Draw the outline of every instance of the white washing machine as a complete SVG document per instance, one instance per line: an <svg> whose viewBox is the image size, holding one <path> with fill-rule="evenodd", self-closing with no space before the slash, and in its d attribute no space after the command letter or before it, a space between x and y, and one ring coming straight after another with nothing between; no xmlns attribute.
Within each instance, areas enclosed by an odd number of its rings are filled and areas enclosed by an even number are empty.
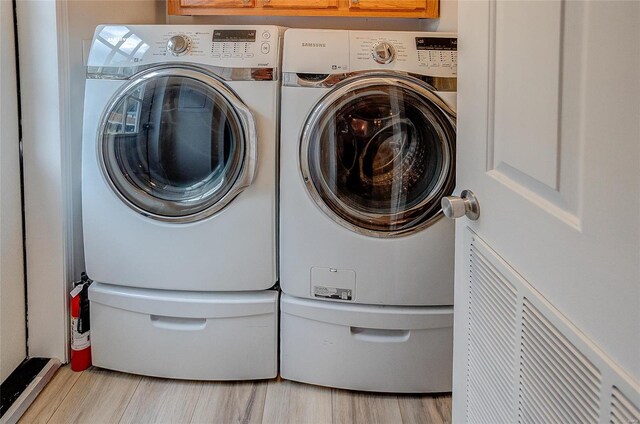
<svg viewBox="0 0 640 424"><path fill-rule="evenodd" d="M94 365L149 375L195 379L226 379L271 378L277 374L277 292L271 289L276 282L276 192L280 46L283 29L272 26L213 26L107 25L97 27L88 59L84 117L82 185L84 246L87 272L96 283L90 290Z"/></svg>
<svg viewBox="0 0 640 424"><path fill-rule="evenodd" d="M284 378L322 385L352 389L397 392L435 392L451 390L454 223L442 218L440 199L452 193L455 185L455 110L457 59L457 40L455 34L443 33L301 30L287 31L284 44L280 154L280 280L283 293L281 304L281 373Z"/></svg>

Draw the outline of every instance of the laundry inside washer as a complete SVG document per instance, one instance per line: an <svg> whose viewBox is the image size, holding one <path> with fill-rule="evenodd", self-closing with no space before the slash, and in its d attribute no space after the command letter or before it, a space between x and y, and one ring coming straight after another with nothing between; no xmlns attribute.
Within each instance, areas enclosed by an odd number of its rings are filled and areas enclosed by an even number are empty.
<svg viewBox="0 0 640 424"><path fill-rule="evenodd" d="M350 91L327 107L319 103L322 113L310 127L308 157L310 178L325 203L337 214L350 223L370 230L397 231L415 226L439 214L439 205L432 199L451 192L454 180L449 168L454 148L450 141L455 139L455 127L444 114L417 93L384 83Z"/></svg>

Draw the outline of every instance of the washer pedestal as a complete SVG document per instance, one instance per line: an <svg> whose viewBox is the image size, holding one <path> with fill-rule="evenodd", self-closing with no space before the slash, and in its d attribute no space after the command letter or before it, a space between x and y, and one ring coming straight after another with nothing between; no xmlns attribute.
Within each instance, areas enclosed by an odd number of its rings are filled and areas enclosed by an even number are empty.
<svg viewBox="0 0 640 424"><path fill-rule="evenodd" d="M382 392L424 393L429 392L450 392L452 385L452 339L453 307L403 307L364 305L302 299L283 294L281 301L281 374L283 378L313 384L347 389Z"/></svg>
<svg viewBox="0 0 640 424"><path fill-rule="evenodd" d="M151 376L195 380L246 380L275 378L277 374L277 312L278 292L272 290L253 292L235 292L225 293L154 290L133 288L94 283L89 290L91 318L93 364L98 367Z"/></svg>

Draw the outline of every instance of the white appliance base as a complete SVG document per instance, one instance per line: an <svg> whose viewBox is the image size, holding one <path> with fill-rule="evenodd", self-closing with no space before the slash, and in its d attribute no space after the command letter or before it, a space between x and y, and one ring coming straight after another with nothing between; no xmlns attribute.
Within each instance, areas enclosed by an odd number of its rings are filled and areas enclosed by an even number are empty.
<svg viewBox="0 0 640 424"><path fill-rule="evenodd" d="M275 378L277 374L277 311L278 293L273 291L217 293L213 292L192 292L142 289L95 283L89 289L91 313L91 336L93 364L98 367L137 374L178 379L207 380L242 380Z"/></svg>
<svg viewBox="0 0 640 424"><path fill-rule="evenodd" d="M407 393L450 392L452 387L452 341L453 307L405 307L350 304L297 298L283 294L281 298L281 376L286 379L325 386L365 391Z"/></svg>

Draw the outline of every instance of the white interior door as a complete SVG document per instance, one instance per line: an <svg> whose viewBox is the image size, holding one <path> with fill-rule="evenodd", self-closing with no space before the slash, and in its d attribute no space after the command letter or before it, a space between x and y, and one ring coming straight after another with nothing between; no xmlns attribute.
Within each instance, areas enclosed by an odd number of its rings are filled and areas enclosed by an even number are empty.
<svg viewBox="0 0 640 424"><path fill-rule="evenodd" d="M458 188L473 190L480 204L480 217L476 222L464 217L456 222L456 276L453 409L455 423L580 423L637 422L640 418L640 63L640 1L462 1L459 6Z"/></svg>
<svg viewBox="0 0 640 424"><path fill-rule="evenodd" d="M18 100L14 36L13 6L11 1L0 1L0 186L0 372L0 382L4 380L26 357L25 294L23 261L23 249L19 147L18 116Z"/></svg>

